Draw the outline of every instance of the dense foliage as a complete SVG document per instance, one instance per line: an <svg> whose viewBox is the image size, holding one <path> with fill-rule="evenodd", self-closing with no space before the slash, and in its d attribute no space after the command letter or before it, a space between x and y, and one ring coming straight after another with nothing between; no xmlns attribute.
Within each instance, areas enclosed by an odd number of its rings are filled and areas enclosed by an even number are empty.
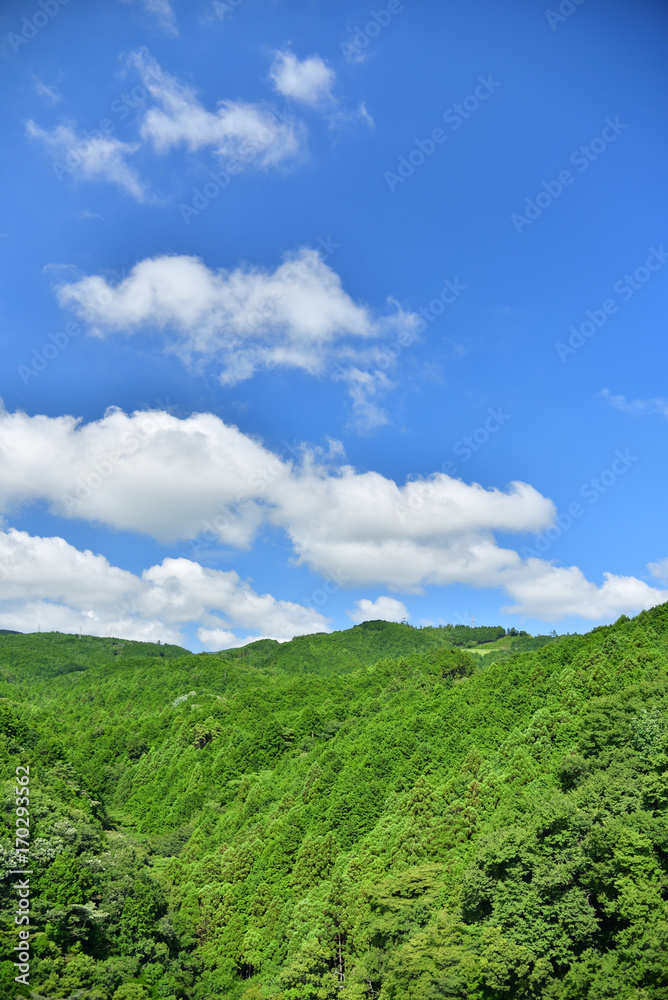
<svg viewBox="0 0 668 1000"><path fill-rule="evenodd" d="M539 999L668 998L668 728L668 604L582 636L532 638L498 629L418 628L374 621L341 633L303 637L282 645L266 640L227 653L194 655L175 647L58 634L0 635L0 751L3 779L1 979L3 995L86 1000L335 1000ZM14 983L15 912L13 825L16 764L31 766L32 963L29 990Z"/></svg>

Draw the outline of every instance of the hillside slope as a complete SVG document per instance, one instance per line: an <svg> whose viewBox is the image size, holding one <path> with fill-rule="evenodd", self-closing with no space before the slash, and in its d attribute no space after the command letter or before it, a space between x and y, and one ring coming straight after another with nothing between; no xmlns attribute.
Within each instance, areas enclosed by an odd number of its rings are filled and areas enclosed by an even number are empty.
<svg viewBox="0 0 668 1000"><path fill-rule="evenodd" d="M277 644L265 641L221 654L192 654L175 647L58 635L0 636L0 743L5 779L1 862L6 873L18 863L12 847L16 764L30 765L34 929L30 987L36 997L123 1000L224 997L251 1000L498 998L668 998L668 825L667 728L668 605L581 636L508 639L382 623ZM3 880L2 955L10 955L15 943L13 884ZM13 982L15 967L7 959L0 967L7 996L31 994Z"/></svg>

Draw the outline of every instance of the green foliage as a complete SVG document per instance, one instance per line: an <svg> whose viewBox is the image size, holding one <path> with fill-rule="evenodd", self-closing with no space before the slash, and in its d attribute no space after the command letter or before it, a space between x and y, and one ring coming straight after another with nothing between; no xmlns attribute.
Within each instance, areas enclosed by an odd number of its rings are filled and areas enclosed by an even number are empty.
<svg viewBox="0 0 668 1000"><path fill-rule="evenodd" d="M194 655L176 647L54 634L0 634L0 750L4 774L1 864L6 874L17 865L10 838L16 763L30 764L32 954L31 985L35 998L96 1000L437 1000L441 998L579 1000L668 998L668 683L668 604L582 636L529 636L514 629L455 626L415 629L405 624L368 622L341 633L306 636L281 644L265 640L219 654ZM0 900L0 935L5 956L15 945L12 880L5 879ZM9 961L0 964L3 996L22 995Z"/></svg>
<svg viewBox="0 0 668 1000"><path fill-rule="evenodd" d="M95 881L89 866L80 859L66 855L58 855L39 880L40 897L43 903L51 907L59 907L79 904L84 905L92 897Z"/></svg>

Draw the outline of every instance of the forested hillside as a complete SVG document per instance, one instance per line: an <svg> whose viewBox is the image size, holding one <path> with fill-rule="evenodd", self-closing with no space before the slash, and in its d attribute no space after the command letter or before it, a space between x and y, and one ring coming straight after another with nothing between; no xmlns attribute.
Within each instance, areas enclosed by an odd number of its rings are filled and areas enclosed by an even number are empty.
<svg viewBox="0 0 668 1000"><path fill-rule="evenodd" d="M668 683L668 604L582 636L530 637L499 629L419 628L373 621L339 633L301 637L283 645L267 640L219 654L192 654L177 647L58 634L0 635L0 747L3 781L1 964L2 995L85 1000L409 1000L535 998L562 1000L668 998ZM30 768L32 961L29 988L14 982L16 890L11 870L24 867L14 845L17 764Z"/></svg>

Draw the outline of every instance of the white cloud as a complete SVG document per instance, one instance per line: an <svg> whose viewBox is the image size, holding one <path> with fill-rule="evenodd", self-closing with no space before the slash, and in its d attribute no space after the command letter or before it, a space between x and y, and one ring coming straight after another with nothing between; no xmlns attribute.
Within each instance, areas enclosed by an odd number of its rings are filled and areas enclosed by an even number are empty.
<svg viewBox="0 0 668 1000"><path fill-rule="evenodd" d="M492 531L535 531L550 525L555 506L526 483L512 484L508 492L469 485L442 474L401 486L375 472L359 473L349 466L324 465L307 451L298 468L212 414L194 414L184 421L162 411L138 412L130 416L114 408L100 420L83 425L72 417L52 418L0 411L0 506L6 511L33 499L45 500L57 514L103 523L117 529L141 531L163 541L193 539L207 531L229 545L248 547L261 524L272 523L286 530L300 560L322 574L340 574L351 584L386 582L398 589L463 580L477 585L487 583L489 572L520 561L515 552L497 548Z"/></svg>
<svg viewBox="0 0 668 1000"><path fill-rule="evenodd" d="M58 293L61 304L74 307L82 319L99 329L132 331L147 326L174 330L181 334L188 350L209 353L271 338L272 357L289 356L293 347L306 353L343 335L371 337L379 333L379 324L367 309L354 303L342 288L340 279L315 250L303 249L286 259L273 272L256 267L210 270L199 258L188 256L160 256L139 261L123 281L111 286L101 276L90 276L59 287ZM317 361L293 360L285 362L312 369L319 367Z"/></svg>
<svg viewBox="0 0 668 1000"><path fill-rule="evenodd" d="M272 111L261 106L243 102L226 100L220 101L215 112L207 110L198 100L194 90L167 73L143 50L130 55L129 63L140 75L145 86L157 105L145 111L140 133L160 154L181 143L191 152L209 147L227 165L243 166L252 163L261 168L273 167L301 155L305 142L305 129L302 123L283 117L282 121Z"/></svg>
<svg viewBox="0 0 668 1000"><path fill-rule="evenodd" d="M145 191L135 170L127 164L126 159L140 148L138 144L125 143L99 132L88 137L78 136L72 124L62 124L50 130L42 129L30 120L26 125L28 135L43 142L58 159L53 164L54 171L60 179L68 175L83 181L104 181L116 184L141 203L145 197Z"/></svg>
<svg viewBox="0 0 668 1000"><path fill-rule="evenodd" d="M664 583L668 584L668 557L656 562L648 563L648 568L652 576Z"/></svg>
<svg viewBox="0 0 668 1000"><path fill-rule="evenodd" d="M268 637L264 636L250 636L240 639L233 633L224 629L212 629L200 628L197 633L199 641L208 651L215 652L224 649L235 648Z"/></svg>
<svg viewBox="0 0 668 1000"><path fill-rule="evenodd" d="M11 529L0 533L0 564L3 568L2 585L2 597L4 601L47 600L54 603L71 603L80 607L84 602L92 613L108 607L109 603L119 603L136 592L136 578L130 573L110 565L105 558L87 551L80 552L61 538L46 538L32 537L26 533Z"/></svg>
<svg viewBox="0 0 668 1000"><path fill-rule="evenodd" d="M628 401L624 395L613 395L608 389L604 389L600 393L612 407L620 411L634 416L638 416L646 414L656 414L668 416L668 399L664 398L657 398L642 400L636 400Z"/></svg>
<svg viewBox="0 0 668 1000"><path fill-rule="evenodd" d="M363 101L356 109L352 111L338 110L329 116L329 129L344 129L356 124L361 123L370 128L375 128L375 123Z"/></svg>
<svg viewBox="0 0 668 1000"><path fill-rule="evenodd" d="M263 524L273 524L287 532L299 560L320 574L342 578L350 585L386 584L396 589L418 589L428 583L466 582L492 586L499 569L520 563L517 553L497 547L492 531L536 531L551 523L553 504L526 484L514 484L507 493L466 484L443 474L401 486L375 472L359 473L330 455L328 466L307 451L298 467L211 414L194 414L184 421L162 411L139 412L129 416L116 408L97 421L83 425L71 417L52 418L0 412L0 508L9 511L31 500L44 500L56 514L102 523L117 529L139 531L163 541L204 537L238 547L248 547Z"/></svg>
<svg viewBox="0 0 668 1000"><path fill-rule="evenodd" d="M144 143L150 143L158 153L163 153L175 146L183 145L191 152L209 148L233 173L252 164L261 169L279 166L302 155L306 147L306 127L292 116L278 115L268 107L241 101L220 100L215 111L208 111L199 101L194 90L164 71L144 49L129 55L128 65L140 75L143 84L155 103L144 111L139 134ZM104 181L115 183L139 201L146 200L146 191L136 171L126 161L142 147L142 142L126 143L96 129L89 136L78 133L73 123L65 122L52 129L43 129L31 120L26 123L28 135L43 142L57 159L51 164L59 180L66 176L85 181ZM160 17L164 25L177 33L172 10L168 0L143 0L145 6ZM36 80L35 85L39 93L54 102L60 98L57 92Z"/></svg>
<svg viewBox="0 0 668 1000"><path fill-rule="evenodd" d="M224 571L206 568L186 558L167 558L159 565L154 566L142 573L142 582L145 586L136 601L137 610L146 618L158 617L169 624L196 621L211 629L233 627L261 631L266 637L279 638L321 630L328 631L323 615L295 603L277 600L269 594L259 595L233 571ZM221 613L228 621L220 621Z"/></svg>
<svg viewBox="0 0 668 1000"><path fill-rule="evenodd" d="M352 405L352 418L349 424L363 433L368 433L388 423L388 416L378 401L392 388L392 384L385 373L379 370L371 371L365 371L355 367L342 370L338 377L346 384Z"/></svg>
<svg viewBox="0 0 668 1000"><path fill-rule="evenodd" d="M158 621L143 621L126 615L122 612L107 614L80 609L64 604L56 604L46 601L35 600L11 603L0 602L0 627L24 632L51 631L111 637L150 642L160 642L184 645L184 638L177 629L170 628Z"/></svg>
<svg viewBox="0 0 668 1000"><path fill-rule="evenodd" d="M211 414L195 414L183 422L163 411L139 412L130 417L119 410L109 410L103 419L83 426L72 417L47 418L0 412L0 465L8 472L0 480L0 504L5 510L39 495L50 503L56 513L103 523L117 529L141 531L163 541L196 537L207 530L207 521L215 521L214 531L224 543L246 548L265 514L260 504L267 501L260 484L273 474L282 474L285 465L259 444ZM225 505L247 497L245 505L223 516Z"/></svg>
<svg viewBox="0 0 668 1000"><path fill-rule="evenodd" d="M555 506L531 487L522 483L512 483L508 491L490 490L436 473L427 481L411 481L402 486L374 472L360 473L347 466L332 474L323 469L306 467L296 480L277 479L272 488L276 506L270 517L284 526L301 561L315 571L360 586L384 584L395 590L419 591L426 584L445 585L458 582L479 586L496 586L501 569L520 564L518 553L498 547L492 531L534 531L551 523Z"/></svg>
<svg viewBox="0 0 668 1000"><path fill-rule="evenodd" d="M178 31L174 12L171 6L170 0L140 0L143 6L150 14L155 16L158 22L164 30L173 35L178 35ZM122 0L122 2L131 2L131 0Z"/></svg>
<svg viewBox="0 0 668 1000"><path fill-rule="evenodd" d="M318 56L312 56L300 61L290 50L279 50L274 53L274 58L270 71L270 77L276 90L285 97L323 111L331 109L327 115L328 127L333 130L345 129L361 123L370 128L375 127L375 123L363 101L353 110L337 107L338 103L331 92L337 74Z"/></svg>
<svg viewBox="0 0 668 1000"><path fill-rule="evenodd" d="M58 103L62 98L62 96L55 86L49 86L37 77L33 78L35 91L37 95L44 98L49 104L54 105Z"/></svg>
<svg viewBox="0 0 668 1000"><path fill-rule="evenodd" d="M194 354L222 363L221 382L229 385L252 376L257 369L277 366L298 368L316 375L337 364L335 376L346 383L353 405L353 422L366 431L387 421L378 400L392 386L385 373L373 368L377 364L394 365L397 355L382 350L382 341L407 334L413 339L421 321L416 314L405 312L390 299L392 311L381 315L356 302L343 289L340 278L316 250L304 248L289 256L273 271L253 266L211 270L198 258L186 256L160 256L138 262L125 279L112 286L104 277L92 275L58 287L59 303L72 309L97 332L158 328L186 360Z"/></svg>
<svg viewBox="0 0 668 1000"><path fill-rule="evenodd" d="M488 489L441 474L401 485L375 472L361 472L342 464L336 445L328 453L303 451L300 462L281 457L212 414L195 414L184 420L159 410L127 415L111 409L102 419L85 425L70 417L53 418L0 411L0 511L11 511L30 501L45 501L54 513L147 534L161 541L193 539L193 555L212 542L247 548L266 524L286 532L298 561L340 586L383 586L395 591L416 592L428 585L462 584L503 588L515 603L509 610L549 621L571 616L602 620L663 602L668 594L634 578L605 574L601 587L587 580L577 567L559 568L539 559L522 560L516 551L498 545L495 532L536 532L552 524L555 505L529 485L516 481L505 490ZM134 601L141 622L159 621L169 628L190 620L218 635L240 626L257 635L280 637L282 627L312 632L324 618L293 605L255 594L233 574L205 569L194 561L168 559L137 578L88 553L78 555L63 542L49 540L48 558L23 543L22 566L32 565L30 581L40 574L40 591L15 590L16 601L44 600L70 606L72 592L87 610L104 607L108 599ZM663 562L649 565L659 577ZM13 588L21 588L21 574L14 577ZM85 573L76 561L84 559Z"/></svg>
<svg viewBox="0 0 668 1000"><path fill-rule="evenodd" d="M379 596L374 603L368 599L359 600L355 602L356 610L346 612L352 620L358 623L375 620L383 620L393 622L400 622L408 619L408 610L403 602L388 596Z"/></svg>
<svg viewBox="0 0 668 1000"><path fill-rule="evenodd" d="M623 613L634 614L668 600L668 590L660 591L633 577L623 577L607 572L603 573L604 583L599 587L587 580L578 567L558 568L542 560L531 558L524 565L501 574L506 591L519 603L501 610L518 613L548 621L556 621L568 617L580 617L592 620L611 620Z"/></svg>
<svg viewBox="0 0 668 1000"><path fill-rule="evenodd" d="M233 628L283 640L299 634L329 630L326 620L317 612L291 602L277 600L269 594L259 595L233 571L211 570L187 559L167 559L143 572L141 577L113 566L103 557L89 551L81 552L61 538L39 538L13 529L0 532L0 626L28 631L53 630L125 637L183 643L182 625L199 624L206 642L215 637L218 649L248 641L232 632Z"/></svg>
<svg viewBox="0 0 668 1000"><path fill-rule="evenodd" d="M277 91L284 96L316 108L333 102L331 90L335 80L335 72L318 56L311 56L301 61L290 51L284 50L275 52L270 72L270 77Z"/></svg>

